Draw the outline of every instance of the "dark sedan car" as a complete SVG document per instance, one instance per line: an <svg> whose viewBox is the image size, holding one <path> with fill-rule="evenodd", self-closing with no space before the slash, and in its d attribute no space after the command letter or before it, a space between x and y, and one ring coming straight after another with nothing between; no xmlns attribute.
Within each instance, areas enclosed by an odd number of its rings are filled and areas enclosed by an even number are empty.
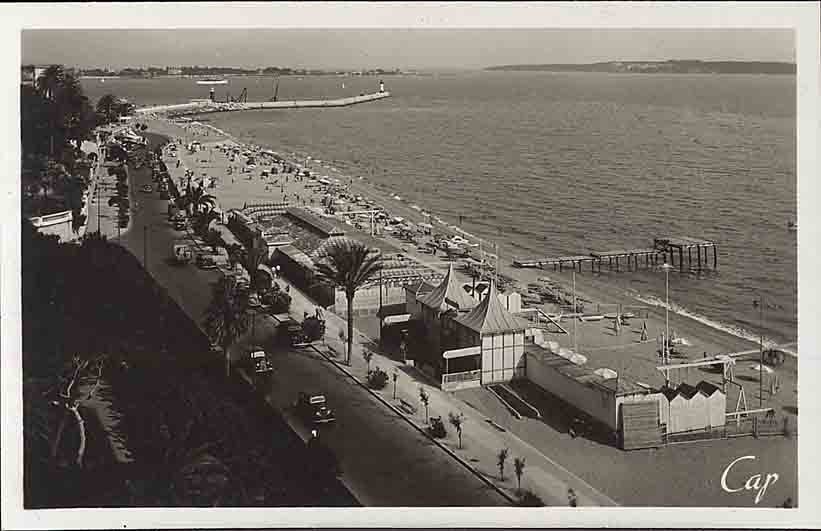
<svg viewBox="0 0 821 531"><path fill-rule="evenodd" d="M317 393L310 393L300 392L295 406L299 415L307 422L319 424L333 422L335 419L333 412L327 405L325 395Z"/></svg>

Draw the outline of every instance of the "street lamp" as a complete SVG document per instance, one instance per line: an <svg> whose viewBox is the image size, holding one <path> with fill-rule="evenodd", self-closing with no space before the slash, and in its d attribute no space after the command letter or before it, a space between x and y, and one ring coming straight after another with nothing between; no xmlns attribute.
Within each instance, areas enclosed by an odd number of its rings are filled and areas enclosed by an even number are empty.
<svg viewBox="0 0 821 531"><path fill-rule="evenodd" d="M759 367L759 408L763 407L763 350L763 311L765 302L763 296L759 292L758 295L757 304L759 307L759 321L760 325L759 348L760 352Z"/></svg>
<svg viewBox="0 0 821 531"><path fill-rule="evenodd" d="M674 267L666 262L661 267L665 272L665 291L666 295L665 314L665 335L663 345L663 350L662 354L663 360L663 364L667 364L669 361L669 304L669 271ZM666 373L666 383L669 384L669 370Z"/></svg>
<svg viewBox="0 0 821 531"><path fill-rule="evenodd" d="M393 398L395 401L396 397L396 387L399 376L398 370L395 367L392 374L393 380L393 385L394 383L393 390Z"/></svg>

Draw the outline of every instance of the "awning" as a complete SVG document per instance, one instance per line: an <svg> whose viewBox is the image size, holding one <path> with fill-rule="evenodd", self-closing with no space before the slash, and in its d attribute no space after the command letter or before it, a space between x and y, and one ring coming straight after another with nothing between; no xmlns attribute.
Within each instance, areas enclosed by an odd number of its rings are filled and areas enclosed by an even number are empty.
<svg viewBox="0 0 821 531"><path fill-rule="evenodd" d="M452 359L456 358L472 356L481 354L481 346L473 346L464 348L446 351L442 354L444 359Z"/></svg>
<svg viewBox="0 0 821 531"><path fill-rule="evenodd" d="M383 324L388 325L402 323L407 322L411 319L411 314L401 314L397 315L386 316L383 320Z"/></svg>

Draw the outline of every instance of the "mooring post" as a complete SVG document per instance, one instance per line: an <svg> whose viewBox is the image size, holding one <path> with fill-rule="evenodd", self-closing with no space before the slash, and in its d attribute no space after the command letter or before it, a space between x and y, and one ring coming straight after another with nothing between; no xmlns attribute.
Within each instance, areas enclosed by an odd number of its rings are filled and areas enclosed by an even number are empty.
<svg viewBox="0 0 821 531"><path fill-rule="evenodd" d="M680 245L678 249L679 251L679 266L681 271L683 271L684 267L682 266L684 265L683 260L683 247L681 246Z"/></svg>
<svg viewBox="0 0 821 531"><path fill-rule="evenodd" d="M698 269L700 272L702 268L701 261L701 246L700 244L697 248Z"/></svg>
<svg viewBox="0 0 821 531"><path fill-rule="evenodd" d="M692 257L691 255L692 247L688 247L688 268L691 269L692 269Z"/></svg>
<svg viewBox="0 0 821 531"><path fill-rule="evenodd" d="M713 245L714 255L714 269L717 269L717 246L715 245Z"/></svg>

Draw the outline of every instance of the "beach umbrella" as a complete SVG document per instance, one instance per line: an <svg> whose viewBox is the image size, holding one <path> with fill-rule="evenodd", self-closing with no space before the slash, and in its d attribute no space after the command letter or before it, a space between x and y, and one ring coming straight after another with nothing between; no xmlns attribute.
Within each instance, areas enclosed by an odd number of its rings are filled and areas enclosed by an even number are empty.
<svg viewBox="0 0 821 531"><path fill-rule="evenodd" d="M606 368L601 368L593 371L593 373L601 377L606 380L613 379L618 377L618 373L612 369Z"/></svg>
<svg viewBox="0 0 821 531"><path fill-rule="evenodd" d="M560 346L558 342L554 341L548 341L547 344L547 349L554 353L558 353Z"/></svg>
<svg viewBox="0 0 821 531"><path fill-rule="evenodd" d="M577 365L584 365L587 361L587 357L578 353L572 353L572 355L567 359L573 363Z"/></svg>

